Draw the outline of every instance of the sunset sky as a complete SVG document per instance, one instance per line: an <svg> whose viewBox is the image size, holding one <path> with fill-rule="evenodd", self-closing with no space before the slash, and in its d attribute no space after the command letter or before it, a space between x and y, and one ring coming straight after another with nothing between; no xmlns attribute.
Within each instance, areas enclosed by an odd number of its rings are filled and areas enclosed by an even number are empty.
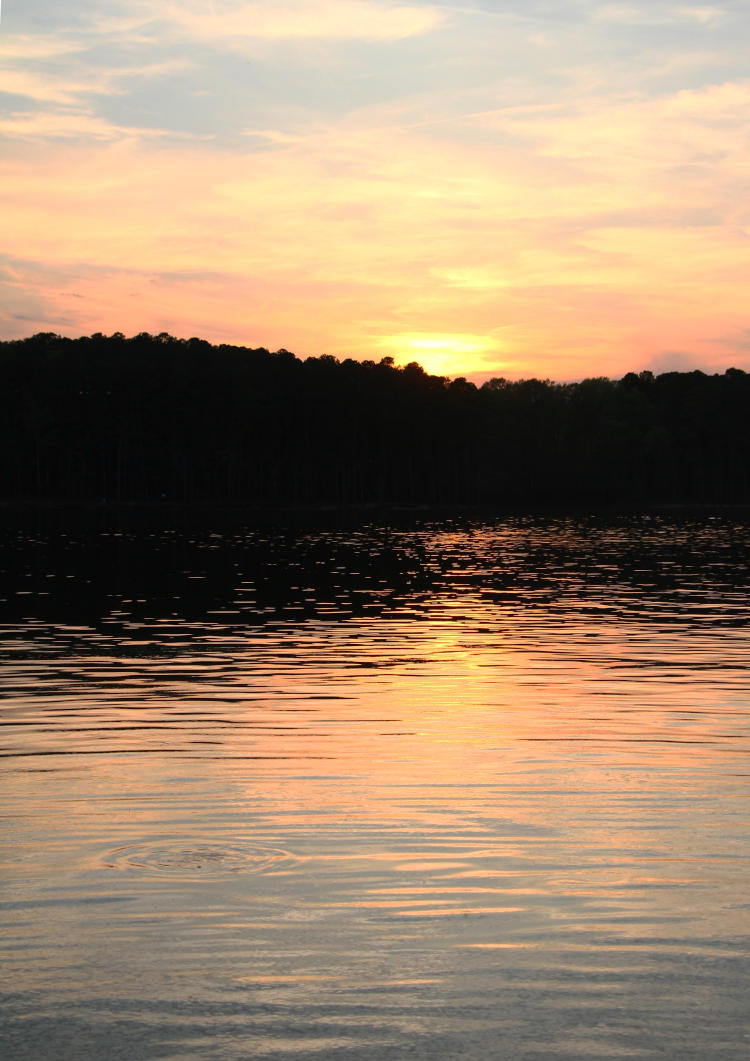
<svg viewBox="0 0 750 1061"><path fill-rule="evenodd" d="M0 166L2 230L0 245L0 339L51 331L63 334L161 332L313 354L419 361L429 371L472 378L540 376L562 381L636 370L750 368L750 5L744 0L713 3L573 0L484 0L420 3L379 0L86 0L4 0L0 28Z"/></svg>

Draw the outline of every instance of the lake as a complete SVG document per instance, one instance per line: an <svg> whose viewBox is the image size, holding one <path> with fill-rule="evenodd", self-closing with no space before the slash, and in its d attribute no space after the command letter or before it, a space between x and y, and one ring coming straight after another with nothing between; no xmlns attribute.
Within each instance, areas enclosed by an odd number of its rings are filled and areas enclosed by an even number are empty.
<svg viewBox="0 0 750 1061"><path fill-rule="evenodd" d="M30 514L6 519L0 563L0 739L2 1056L18 1061L321 1059L744 1059L750 1055L750 523L747 514L420 520L341 524L127 515Z"/></svg>

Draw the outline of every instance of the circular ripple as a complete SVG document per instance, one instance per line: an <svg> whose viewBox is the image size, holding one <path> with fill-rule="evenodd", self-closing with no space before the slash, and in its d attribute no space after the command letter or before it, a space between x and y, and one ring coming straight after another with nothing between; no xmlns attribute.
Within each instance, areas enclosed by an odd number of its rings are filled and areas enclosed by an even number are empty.
<svg viewBox="0 0 750 1061"><path fill-rule="evenodd" d="M156 841L152 843L145 843L120 847L105 858L104 863L107 868L124 870L132 868L145 870L164 878L195 879L207 876L213 877L236 873L250 873L267 872L294 858L288 851L257 844L196 844L192 846L176 841Z"/></svg>

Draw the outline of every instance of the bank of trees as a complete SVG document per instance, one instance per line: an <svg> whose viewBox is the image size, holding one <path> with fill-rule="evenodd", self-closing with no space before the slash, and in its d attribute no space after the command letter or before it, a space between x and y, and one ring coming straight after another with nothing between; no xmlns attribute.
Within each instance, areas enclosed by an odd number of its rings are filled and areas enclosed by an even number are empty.
<svg viewBox="0 0 750 1061"><path fill-rule="evenodd" d="M99 335L73 340L46 333L0 345L3 414L0 423L0 499L31 500L245 504L255 506L356 505L584 505L676 503L750 503L750 375L734 368L719 376L701 373L629 374L617 381L601 378L566 385L537 380L493 380L479 388L466 381L428 375L416 363L397 369L391 360L357 362L325 356L302 361L287 351L272 352L143 333L132 338Z"/></svg>

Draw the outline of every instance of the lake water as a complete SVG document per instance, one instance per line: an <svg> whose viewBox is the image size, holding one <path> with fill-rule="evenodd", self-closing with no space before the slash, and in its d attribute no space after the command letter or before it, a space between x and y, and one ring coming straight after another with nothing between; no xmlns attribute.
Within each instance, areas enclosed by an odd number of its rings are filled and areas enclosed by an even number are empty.
<svg viewBox="0 0 750 1061"><path fill-rule="evenodd" d="M17 1061L320 1059L748 1059L750 1049L750 533L747 517L453 520L356 527L151 525L93 515L84 529L49 514L6 529L0 563L0 739L2 1056Z"/></svg>

